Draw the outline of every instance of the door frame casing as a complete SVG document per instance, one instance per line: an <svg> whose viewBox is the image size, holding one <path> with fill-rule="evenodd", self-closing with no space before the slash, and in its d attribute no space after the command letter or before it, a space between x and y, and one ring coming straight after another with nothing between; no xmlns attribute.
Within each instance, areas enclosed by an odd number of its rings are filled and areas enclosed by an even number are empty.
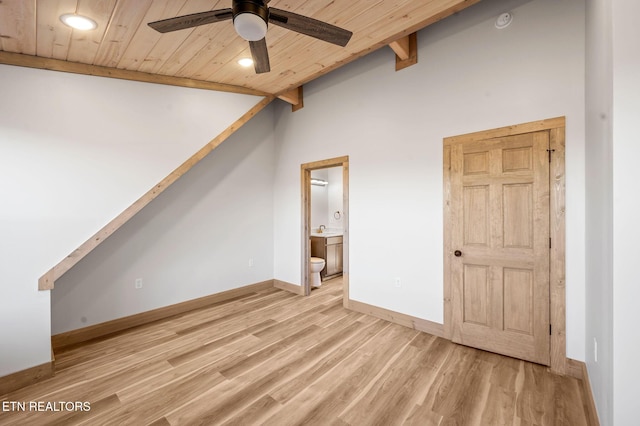
<svg viewBox="0 0 640 426"><path fill-rule="evenodd" d="M549 224L551 241L550 258L550 323L551 327L550 346L550 366L552 371L562 375L566 374L566 317L565 226L565 136L566 120L564 116L450 137L443 138L443 163L444 249L443 253L444 283L444 337L450 339L453 335L451 290L450 261L453 254L451 240L451 175L450 171L451 155L451 146L456 144L542 131L549 131L549 138L551 161L549 172L550 179L549 186L550 201L549 206L550 220Z"/></svg>
<svg viewBox="0 0 640 426"><path fill-rule="evenodd" d="M338 157L309 163L305 163L301 165L301 184L302 202L301 209L302 215L301 268L302 274L301 281L303 289L303 293L306 297L311 294L310 279L309 261L311 254L311 171L321 169L336 167L342 167L343 173L343 225L344 229L343 238L343 305L348 308L349 294L349 235L348 231L349 227L349 156Z"/></svg>

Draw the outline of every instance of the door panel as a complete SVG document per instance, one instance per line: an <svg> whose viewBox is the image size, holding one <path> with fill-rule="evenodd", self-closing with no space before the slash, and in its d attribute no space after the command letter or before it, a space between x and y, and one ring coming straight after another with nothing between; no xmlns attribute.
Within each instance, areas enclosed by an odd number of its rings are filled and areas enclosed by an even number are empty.
<svg viewBox="0 0 640 426"><path fill-rule="evenodd" d="M482 152L478 152L465 154L464 159L464 175L478 175L485 174L485 175L489 173L489 153L486 151Z"/></svg>
<svg viewBox="0 0 640 426"><path fill-rule="evenodd" d="M526 147L522 148L506 149L502 151L503 155L502 168L503 172L529 171L533 171L533 151L531 147Z"/></svg>
<svg viewBox="0 0 640 426"><path fill-rule="evenodd" d="M528 335L533 336L533 319L531 314L533 310L533 271L531 270L508 268L504 268L503 272L504 280L504 326L505 330L523 333Z"/></svg>
<svg viewBox="0 0 640 426"><path fill-rule="evenodd" d="M452 341L547 365L550 361L549 344L549 164L548 160L549 132L543 131L500 138L451 144L450 170L451 188L450 222L451 248L462 252L459 257L452 255L450 262L452 317Z"/></svg>
<svg viewBox="0 0 640 426"><path fill-rule="evenodd" d="M464 241L466 245L477 245L488 246L489 242L489 185L466 187L463 189L464 205Z"/></svg>
<svg viewBox="0 0 640 426"><path fill-rule="evenodd" d="M533 200L533 185L529 183L524 184L511 184L502 186L503 210L503 246L506 248L533 248L533 219L532 214L533 210L532 206Z"/></svg>
<svg viewBox="0 0 640 426"><path fill-rule="evenodd" d="M464 265L464 321L466 322L489 326L488 306L490 305L489 300L489 290L490 286L489 279L489 270L486 266L470 265Z"/></svg>

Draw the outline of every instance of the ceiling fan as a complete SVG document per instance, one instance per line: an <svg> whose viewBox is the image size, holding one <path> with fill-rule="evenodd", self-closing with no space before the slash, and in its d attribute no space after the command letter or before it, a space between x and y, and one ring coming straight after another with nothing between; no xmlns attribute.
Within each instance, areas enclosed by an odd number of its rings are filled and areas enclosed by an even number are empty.
<svg viewBox="0 0 640 426"><path fill-rule="evenodd" d="M344 47L350 40L352 32L318 20L291 12L266 6L270 0L232 0L232 7L181 16L148 23L149 26L159 32L164 33L232 19L234 27L238 35L249 42L256 73L265 73L270 71L269 57L265 37L269 23L334 44Z"/></svg>

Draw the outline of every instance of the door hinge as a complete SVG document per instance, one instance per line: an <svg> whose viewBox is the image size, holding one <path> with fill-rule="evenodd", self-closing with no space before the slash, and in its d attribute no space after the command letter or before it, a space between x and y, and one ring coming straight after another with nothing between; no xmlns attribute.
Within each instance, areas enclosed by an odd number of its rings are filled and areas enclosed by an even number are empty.
<svg viewBox="0 0 640 426"><path fill-rule="evenodd" d="M552 326L553 325L549 324L549 334L551 337L552 333Z"/></svg>
<svg viewBox="0 0 640 426"><path fill-rule="evenodd" d="M552 240L550 236L549 241L549 248L552 248Z"/></svg>
<svg viewBox="0 0 640 426"><path fill-rule="evenodd" d="M555 152L555 149L547 149L548 154L549 158L549 163L553 162L552 161L552 153Z"/></svg>

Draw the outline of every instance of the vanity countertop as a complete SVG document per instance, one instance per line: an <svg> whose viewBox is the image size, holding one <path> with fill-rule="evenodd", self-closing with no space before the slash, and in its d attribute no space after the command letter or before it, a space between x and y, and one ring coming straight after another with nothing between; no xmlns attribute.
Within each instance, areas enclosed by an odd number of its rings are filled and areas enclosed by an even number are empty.
<svg viewBox="0 0 640 426"><path fill-rule="evenodd" d="M312 232L311 235L313 237L330 237L343 236L343 233L341 232L326 232L320 233Z"/></svg>

